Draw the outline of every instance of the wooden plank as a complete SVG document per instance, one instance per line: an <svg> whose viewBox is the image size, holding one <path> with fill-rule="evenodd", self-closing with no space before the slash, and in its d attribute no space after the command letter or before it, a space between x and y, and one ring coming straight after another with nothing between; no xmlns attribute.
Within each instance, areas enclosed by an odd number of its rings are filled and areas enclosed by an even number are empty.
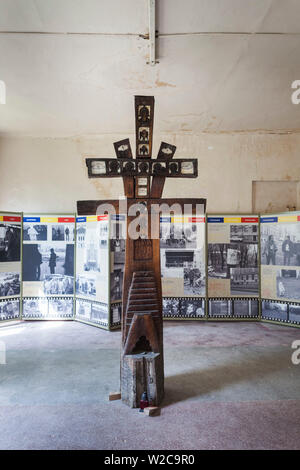
<svg viewBox="0 0 300 470"><path fill-rule="evenodd" d="M158 416L161 414L161 409L160 407L151 406L144 408L145 417L146 416L151 416L149 417Z"/></svg>
<svg viewBox="0 0 300 470"><path fill-rule="evenodd" d="M136 131L136 158L151 158L152 152L153 129L154 113L154 103L155 101L153 96L135 96L135 109Z"/></svg>
<svg viewBox="0 0 300 470"><path fill-rule="evenodd" d="M122 140L114 143L114 146L117 158L122 159L127 158L132 159L132 154L131 147L129 139L124 139ZM133 198L134 197L135 189L135 184L134 177L132 176L123 176L124 192L125 196L129 198Z"/></svg>
<svg viewBox="0 0 300 470"><path fill-rule="evenodd" d="M164 186L165 182L165 177L163 176L153 176L150 194L151 199L152 198L161 198L162 196ZM174 155L176 150L176 146L163 142L162 141L159 151L157 159L163 161L167 161L172 159Z"/></svg>
<svg viewBox="0 0 300 470"><path fill-rule="evenodd" d="M121 392L111 392L109 395L109 401L120 400L121 398Z"/></svg>

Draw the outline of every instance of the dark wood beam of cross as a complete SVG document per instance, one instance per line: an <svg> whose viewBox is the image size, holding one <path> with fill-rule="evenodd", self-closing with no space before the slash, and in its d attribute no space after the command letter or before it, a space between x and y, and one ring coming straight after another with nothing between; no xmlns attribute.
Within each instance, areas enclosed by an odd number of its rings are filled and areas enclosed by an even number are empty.
<svg viewBox="0 0 300 470"><path fill-rule="evenodd" d="M154 96L135 96L136 149L136 159L133 158L129 138L113 143L117 158L86 158L89 178L102 178L123 177L124 191L127 201L127 211L133 204L140 203L145 207L148 221L148 232L134 239L129 236L128 228L135 217L127 213L127 232L122 304L122 345L121 368L121 400L132 407L138 407L142 394L154 405L158 405L162 400L164 392L163 342L162 301L159 238L151 238L152 233L159 233L160 209L157 209L153 219L153 204L173 206L176 202L183 209L186 204L191 208L192 215L196 213L196 207L200 204L205 212L206 200L201 198L197 199L161 199L166 178L196 178L198 174L197 159L173 159L177 147L162 141L156 160L151 158L152 152L154 112ZM77 208L79 215L95 214L100 204L109 203L119 212L119 200L110 201L78 201Z"/></svg>

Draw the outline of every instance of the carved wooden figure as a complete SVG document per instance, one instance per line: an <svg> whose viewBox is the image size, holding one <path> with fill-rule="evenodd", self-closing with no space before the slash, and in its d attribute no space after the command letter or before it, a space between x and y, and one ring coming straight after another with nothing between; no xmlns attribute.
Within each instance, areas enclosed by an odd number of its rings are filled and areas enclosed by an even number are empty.
<svg viewBox="0 0 300 470"><path fill-rule="evenodd" d="M151 159L154 115L154 96L135 96L136 143L136 160L133 159L129 139L114 143L117 159L91 158L86 159L89 177L122 177L128 212L133 204L142 203L145 210L143 217L148 217L148 233L141 232L135 240L128 235L128 226L137 217L127 214L126 256L122 304L122 342L121 365L121 400L132 407L138 407L142 394L146 392L150 406L159 406L164 394L163 335L162 302L159 237L151 238L152 233L159 233L159 228L161 209L159 205L164 203L170 206L176 203L183 209L185 205L190 204L192 214L196 214L196 206L200 204L205 212L206 199L161 199L166 176L176 178L180 177L193 178L197 177L197 159L173 159L176 147L162 141L157 159ZM78 215L95 214L98 206L104 203L111 203L119 214L119 200L111 201L77 201Z"/></svg>

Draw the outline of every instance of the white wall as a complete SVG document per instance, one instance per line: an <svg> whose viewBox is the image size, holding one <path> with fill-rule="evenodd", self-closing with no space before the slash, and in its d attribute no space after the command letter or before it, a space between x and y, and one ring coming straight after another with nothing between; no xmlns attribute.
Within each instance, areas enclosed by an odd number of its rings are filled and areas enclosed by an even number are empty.
<svg viewBox="0 0 300 470"><path fill-rule="evenodd" d="M268 180L273 181L281 180L288 181L300 179L300 134L222 133L217 134L203 133L195 136L188 133L161 135L156 131L153 156L157 154L160 141L163 140L177 146L176 157L197 157L199 161L199 178L194 180L175 179L166 181L164 197L206 197L208 201L208 212L252 212L252 181ZM0 209L11 211L55 212L76 211L76 200L117 198L123 191L121 179L88 179L84 158L88 155L93 156L110 157L114 156L113 142L129 136L108 134L92 138L25 138L1 137L0 142ZM134 137L130 135L131 143L134 152Z"/></svg>

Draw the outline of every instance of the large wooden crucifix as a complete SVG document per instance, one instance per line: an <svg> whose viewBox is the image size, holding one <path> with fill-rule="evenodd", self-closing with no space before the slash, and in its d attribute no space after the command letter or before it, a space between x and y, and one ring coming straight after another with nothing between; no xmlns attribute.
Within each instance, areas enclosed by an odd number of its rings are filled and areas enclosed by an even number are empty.
<svg viewBox="0 0 300 470"><path fill-rule="evenodd" d="M163 328L159 232L160 216L167 206L174 209L174 205L187 215L197 215L199 209L205 213L206 199L161 199L166 178L196 178L198 174L197 159L173 159L176 147L170 144L162 142L156 159L151 159L154 115L154 96L135 96L136 145L136 159L133 159L129 138L113 143L117 158L87 158L88 176L92 178L100 178L123 177L124 191L127 201L127 227L125 269L123 285L122 310L121 396L122 401L133 407L138 407L142 394L146 393L148 401L155 406L159 405L164 395ZM95 215L99 206L111 204L117 214L122 210L120 200L108 201L77 201L78 215ZM146 230L140 223L140 230L136 237L131 235L129 228L137 216L131 209L138 204L140 208L140 216L146 219Z"/></svg>

